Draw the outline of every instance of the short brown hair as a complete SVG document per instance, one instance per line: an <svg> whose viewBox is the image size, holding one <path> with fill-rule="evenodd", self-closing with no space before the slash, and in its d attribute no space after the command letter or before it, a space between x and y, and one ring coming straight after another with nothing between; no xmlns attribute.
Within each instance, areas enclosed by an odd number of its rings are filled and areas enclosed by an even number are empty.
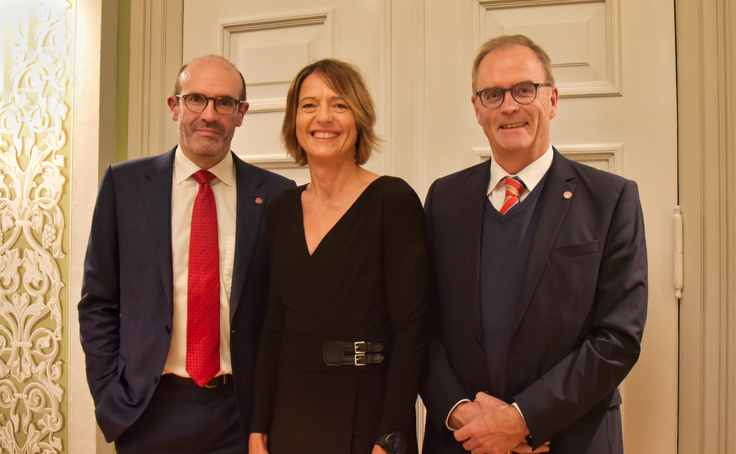
<svg viewBox="0 0 736 454"><path fill-rule="evenodd" d="M191 63L197 60L204 58L215 58L219 60L226 65L237 71L242 83L242 88L239 96L239 100L243 101L247 101L246 84L244 78L242 74L237 68L236 66L226 59L222 57L217 55L212 54L197 58L182 66L179 71L177 75L174 87L174 96L179 95L181 91L180 79L182 74Z"/></svg>
<svg viewBox="0 0 736 454"><path fill-rule="evenodd" d="M473 63L472 72L472 84L473 94L477 92L476 82L479 65L486 55L495 50L515 45L519 45L530 48L537 56L545 72L547 78L546 82L554 86L555 84L552 68L551 60L547 53L538 45L526 36L518 34L516 35L502 35L487 41L480 47Z"/></svg>
<svg viewBox="0 0 736 454"><path fill-rule="evenodd" d="M299 144L296 135L296 117L298 109L300 90L305 79L314 72L321 75L327 84L345 100L354 116L358 135L356 144L355 157L356 164L361 165L368 161L373 150L377 147L379 140L374 130L376 119L375 107L369 90L358 68L346 62L331 58L327 58L312 63L301 70L292 82L287 95L286 109L282 126L281 138L288 154L293 157L298 165L306 165L308 162L306 154Z"/></svg>

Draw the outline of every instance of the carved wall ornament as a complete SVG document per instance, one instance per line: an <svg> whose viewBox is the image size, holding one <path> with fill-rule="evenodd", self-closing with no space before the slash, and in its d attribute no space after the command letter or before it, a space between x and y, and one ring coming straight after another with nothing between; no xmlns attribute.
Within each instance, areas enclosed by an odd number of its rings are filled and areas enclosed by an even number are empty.
<svg viewBox="0 0 736 454"><path fill-rule="evenodd" d="M0 57L0 177L0 337L0 449L10 453L57 453L62 451L62 442L57 433L63 428L64 420L61 410L65 390L60 383L63 364L60 358L62 343L62 307L60 295L63 286L58 260L65 256L62 247L65 219L59 203L68 182L62 172L66 160L60 152L67 142L69 104L65 100L71 81L72 58L70 54L73 20L70 1L64 0L28 0L1 3L0 8L0 23L3 48L11 50ZM4 60L10 54L11 61Z"/></svg>

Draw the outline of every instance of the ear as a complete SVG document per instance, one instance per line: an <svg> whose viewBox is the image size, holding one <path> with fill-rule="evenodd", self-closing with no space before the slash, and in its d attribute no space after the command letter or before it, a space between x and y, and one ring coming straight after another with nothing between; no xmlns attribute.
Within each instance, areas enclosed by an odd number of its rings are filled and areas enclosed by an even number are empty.
<svg viewBox="0 0 736 454"><path fill-rule="evenodd" d="M550 99L551 106L550 111L550 119L554 118L556 114L557 107L559 98L559 94L558 89L555 85L553 88L552 86L552 91Z"/></svg>
<svg viewBox="0 0 736 454"><path fill-rule="evenodd" d="M167 103L170 109L170 112L172 120L177 121L180 113L179 108L180 110L180 107L178 101L179 98L177 98L173 95L172 95L167 98Z"/></svg>
<svg viewBox="0 0 736 454"><path fill-rule="evenodd" d="M244 102L240 107L239 111L238 111L236 123L236 127L240 127L242 125L244 116L248 110L249 108L249 104L248 102Z"/></svg>

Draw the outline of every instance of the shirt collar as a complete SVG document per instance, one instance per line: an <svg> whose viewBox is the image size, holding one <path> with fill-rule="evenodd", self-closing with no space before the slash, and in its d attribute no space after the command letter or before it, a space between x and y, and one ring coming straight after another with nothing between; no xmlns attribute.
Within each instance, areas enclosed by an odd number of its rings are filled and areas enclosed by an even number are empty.
<svg viewBox="0 0 736 454"><path fill-rule="evenodd" d="M551 166L554 154L551 143L546 152L536 160L516 174L522 181L527 191L531 192L542 179ZM488 196L504 177L511 174L504 169L491 157L490 176L490 180L488 188Z"/></svg>
<svg viewBox="0 0 736 454"><path fill-rule="evenodd" d="M202 169L194 163L181 151L179 146L175 153L174 172L175 184L179 184L192 176L193 174ZM234 163L231 153L227 153L223 159L214 166L206 170L214 174L216 178L228 186L233 185L234 171Z"/></svg>

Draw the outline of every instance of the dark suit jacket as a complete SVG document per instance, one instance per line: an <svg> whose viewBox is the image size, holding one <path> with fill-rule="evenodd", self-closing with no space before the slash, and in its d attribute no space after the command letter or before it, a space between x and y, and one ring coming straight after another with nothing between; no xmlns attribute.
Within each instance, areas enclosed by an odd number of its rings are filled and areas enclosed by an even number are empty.
<svg viewBox="0 0 736 454"><path fill-rule="evenodd" d="M112 441L135 422L149 402L163 370L170 345L173 311L173 290L171 220L171 200L174 153L174 149L159 156L124 162L108 167L103 178L94 213L85 264L85 272L79 311L82 345L86 356L87 378L94 401L97 421L107 441ZM292 181L244 162L233 154L237 183L236 244L230 304L232 367L240 419L246 439L249 432L253 399L253 380L256 351L267 300L268 269L264 235L264 216L266 205L284 189L294 185Z"/></svg>
<svg viewBox="0 0 736 454"><path fill-rule="evenodd" d="M647 306L647 265L643 218L635 182L568 160L556 151L540 201L542 206L514 316L507 365L505 388L521 408L536 447L550 439L552 453L595 453L622 452L618 386L638 359ZM453 406L462 399L474 400L477 392L488 391L493 396L484 347L480 302L480 263L482 234L490 161L437 180L431 187L425 205L436 274L434 339L430 344L422 396L429 413L423 453L465 452L445 426L445 419Z"/></svg>

